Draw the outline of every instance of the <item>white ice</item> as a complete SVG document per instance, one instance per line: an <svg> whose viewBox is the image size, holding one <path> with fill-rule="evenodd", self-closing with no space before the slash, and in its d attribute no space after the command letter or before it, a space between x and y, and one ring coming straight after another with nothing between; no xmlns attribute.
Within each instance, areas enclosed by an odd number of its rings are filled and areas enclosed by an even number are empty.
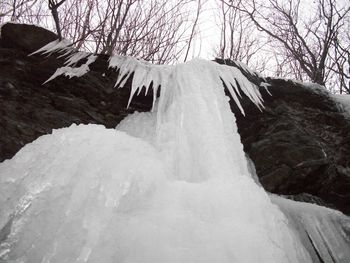
<svg viewBox="0 0 350 263"><path fill-rule="evenodd" d="M89 70L89 65L96 61L97 56L93 55L88 55L83 58L87 58L87 61L78 67L74 67L66 66L58 68L55 72L49 79L44 82L44 84L54 79L59 76L63 75L69 77L69 78L76 77L80 77L86 74L90 69ZM74 64L78 61L82 59L82 57L72 56L71 59L66 62L69 65Z"/></svg>
<svg viewBox="0 0 350 263"><path fill-rule="evenodd" d="M331 262L335 262L348 263L350 258L350 218L340 212L313 204L293 201L274 195L269 195L274 204L278 205L289 221L291 229L299 236L302 243L307 249L314 263Z"/></svg>
<svg viewBox="0 0 350 263"><path fill-rule="evenodd" d="M27 145L12 159L0 164L0 259L9 262L153 262L253 262L312 262L311 257L293 225L259 185L255 183L249 170L234 118L224 92L222 81L229 87L231 94L239 106L238 83L244 93L261 108L261 98L256 87L247 80L238 69L200 60L174 66L155 66L126 57L113 57L110 62L110 66L120 68L122 75L134 74L130 98L153 81L153 90L161 86L159 99L155 99L153 112L136 113L126 118L115 130L96 125L80 125L54 131L52 135L46 135ZM117 84L124 84L121 77Z"/></svg>
<svg viewBox="0 0 350 263"><path fill-rule="evenodd" d="M26 146L10 161L5 161L1 166L1 227L11 221L11 232L1 245L2 259L6 262L233 262L256 262L260 260L267 262L296 262L299 253L293 241L293 234L288 232L287 223L281 213L271 204L262 189L258 189L248 177L233 174L232 180L215 178L194 182L174 178L165 161L163 154L145 141L114 130L95 125L82 125L54 131L52 135L43 136L31 144ZM287 251L293 251L290 256Z"/></svg>
<svg viewBox="0 0 350 263"><path fill-rule="evenodd" d="M36 54L47 54L49 55L56 52L61 53L62 53L62 56L71 54L75 52L75 50L72 46L72 43L66 39L60 40L59 41L58 39L51 42L34 52L29 55L30 56Z"/></svg>
<svg viewBox="0 0 350 263"><path fill-rule="evenodd" d="M30 54L30 56L36 54L45 54L50 55L54 53L60 54L60 57L65 57L65 66L56 69L55 73L47 80L42 84L44 84L62 75L70 78L75 77L80 77L86 74L90 70L88 66L97 60L97 56L86 52L76 50L69 41L65 39L61 40L57 39L49 43L38 50ZM81 64L79 67L74 66L80 61L84 59L86 59L86 62Z"/></svg>

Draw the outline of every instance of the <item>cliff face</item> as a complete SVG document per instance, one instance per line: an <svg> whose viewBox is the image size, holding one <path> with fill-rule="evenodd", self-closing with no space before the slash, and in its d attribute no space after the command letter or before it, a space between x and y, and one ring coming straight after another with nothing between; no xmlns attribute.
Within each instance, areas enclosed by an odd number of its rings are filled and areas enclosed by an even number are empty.
<svg viewBox="0 0 350 263"><path fill-rule="evenodd" d="M261 183L267 191L279 194L290 195L292 199L323 204L337 208L345 213L350 214L350 122L342 112L339 106L326 94L289 81L269 79L270 85L269 90L272 96L261 90L264 100L265 109L261 112L255 109L246 99L246 117L244 117L235 109L239 131L246 152L254 162Z"/></svg>
<svg viewBox="0 0 350 263"><path fill-rule="evenodd" d="M332 206L350 215L350 121L346 119L338 105L331 100L327 93L314 90L290 81L275 79L268 79L270 95L261 87L265 108L261 113L247 98L241 98L246 114L245 118L232 103L232 109L235 113L239 129L246 152L253 161L262 185L270 192L287 195L295 199ZM42 85L63 63L62 59L52 56L47 57L39 55L28 56L29 53L54 39L53 33L33 26L7 24L1 29L0 51L0 161L10 158L24 145L55 128L66 127L73 123L93 123L102 124L110 128L114 127L128 114L135 111L149 111L152 104L152 91L146 97L142 93L133 100L130 107L126 109L130 91L130 83L123 89L113 88L117 76L115 71L107 69L108 58L101 56L90 66L90 72L79 78L71 78L59 77L46 84ZM262 80L255 76L251 76L251 80L259 84Z"/></svg>

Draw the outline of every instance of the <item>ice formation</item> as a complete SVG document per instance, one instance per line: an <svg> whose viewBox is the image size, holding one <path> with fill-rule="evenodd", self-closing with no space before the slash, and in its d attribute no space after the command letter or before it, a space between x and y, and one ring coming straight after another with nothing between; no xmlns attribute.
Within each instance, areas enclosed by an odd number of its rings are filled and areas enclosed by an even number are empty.
<svg viewBox="0 0 350 263"><path fill-rule="evenodd" d="M62 40L56 40L49 43L43 47L36 51L30 54L30 56L39 53L46 54L50 55L54 53L61 53L59 57L65 57L66 61L65 62L65 66L58 68L55 72L49 79L44 82L44 84L54 79L59 76L63 75L70 78L75 77L81 77L89 71L89 65L93 63L97 58L97 56L87 52L81 51L77 51L68 40L64 39ZM74 66L83 59L87 60L78 67Z"/></svg>
<svg viewBox="0 0 350 263"><path fill-rule="evenodd" d="M153 88L153 95L161 85L160 97L155 99L153 111L146 113L136 113L123 120L115 130L96 125L82 125L56 130L50 135L46 135L27 145L13 159L0 163L0 261L13 262L133 262L221 262L312 262L312 258L293 224L270 199L264 190L254 181L250 172L237 129L222 83L225 82L231 95L241 109L239 101L240 90L261 108L261 97L255 86L250 83L238 69L199 60L173 66L162 66L152 65L130 58L116 56L110 59L110 66L120 69L120 77L116 84L122 86L127 77L134 72L130 99L143 88Z"/></svg>
<svg viewBox="0 0 350 263"><path fill-rule="evenodd" d="M291 229L298 235L304 247L306 247L314 263L331 262L349 262L350 256L350 218L339 212L331 209L313 204L293 201L274 195L270 195L272 202L278 206L286 216L290 224Z"/></svg>

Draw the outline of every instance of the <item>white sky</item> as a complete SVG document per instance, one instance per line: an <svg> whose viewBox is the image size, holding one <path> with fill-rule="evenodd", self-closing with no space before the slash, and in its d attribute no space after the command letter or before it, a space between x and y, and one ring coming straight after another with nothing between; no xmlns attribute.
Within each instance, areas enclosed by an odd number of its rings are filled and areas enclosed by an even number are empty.
<svg viewBox="0 0 350 263"><path fill-rule="evenodd" d="M203 10L199 19L197 32L199 32L192 46L191 50L192 58L197 57L208 59L213 59L215 56L215 47L219 47L220 37L220 29L217 23L217 18L215 14L217 11L217 0L207 0L203 5Z"/></svg>

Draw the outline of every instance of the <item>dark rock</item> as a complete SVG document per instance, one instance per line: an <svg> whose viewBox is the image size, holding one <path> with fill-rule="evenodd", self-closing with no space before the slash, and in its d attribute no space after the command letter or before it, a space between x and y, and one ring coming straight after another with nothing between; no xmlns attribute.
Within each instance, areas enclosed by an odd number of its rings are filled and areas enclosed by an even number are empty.
<svg viewBox="0 0 350 263"><path fill-rule="evenodd" d="M269 79L271 97L262 87L260 91L263 95L265 109L261 112L252 104L248 98L242 98L245 109L246 117L243 116L232 102L231 108L235 113L237 120L238 128L245 151L253 161L256 167L257 174L263 187L272 193L296 196L303 195L311 195L331 207L335 207L345 213L350 214L350 164L349 160L350 152L350 122L331 99L326 92L315 91L290 81L277 79Z"/></svg>
<svg viewBox="0 0 350 263"><path fill-rule="evenodd" d="M6 48L14 48L29 52L29 53L33 52L37 50L48 43L58 39L58 36L54 33L43 28L33 25L19 24L7 23L2 26L1 31L1 35L0 46Z"/></svg>
<svg viewBox="0 0 350 263"><path fill-rule="evenodd" d="M288 166L283 164L274 170L260 178L260 182L268 192L275 192L279 190L279 188L291 180L290 176L292 172L292 169Z"/></svg>

